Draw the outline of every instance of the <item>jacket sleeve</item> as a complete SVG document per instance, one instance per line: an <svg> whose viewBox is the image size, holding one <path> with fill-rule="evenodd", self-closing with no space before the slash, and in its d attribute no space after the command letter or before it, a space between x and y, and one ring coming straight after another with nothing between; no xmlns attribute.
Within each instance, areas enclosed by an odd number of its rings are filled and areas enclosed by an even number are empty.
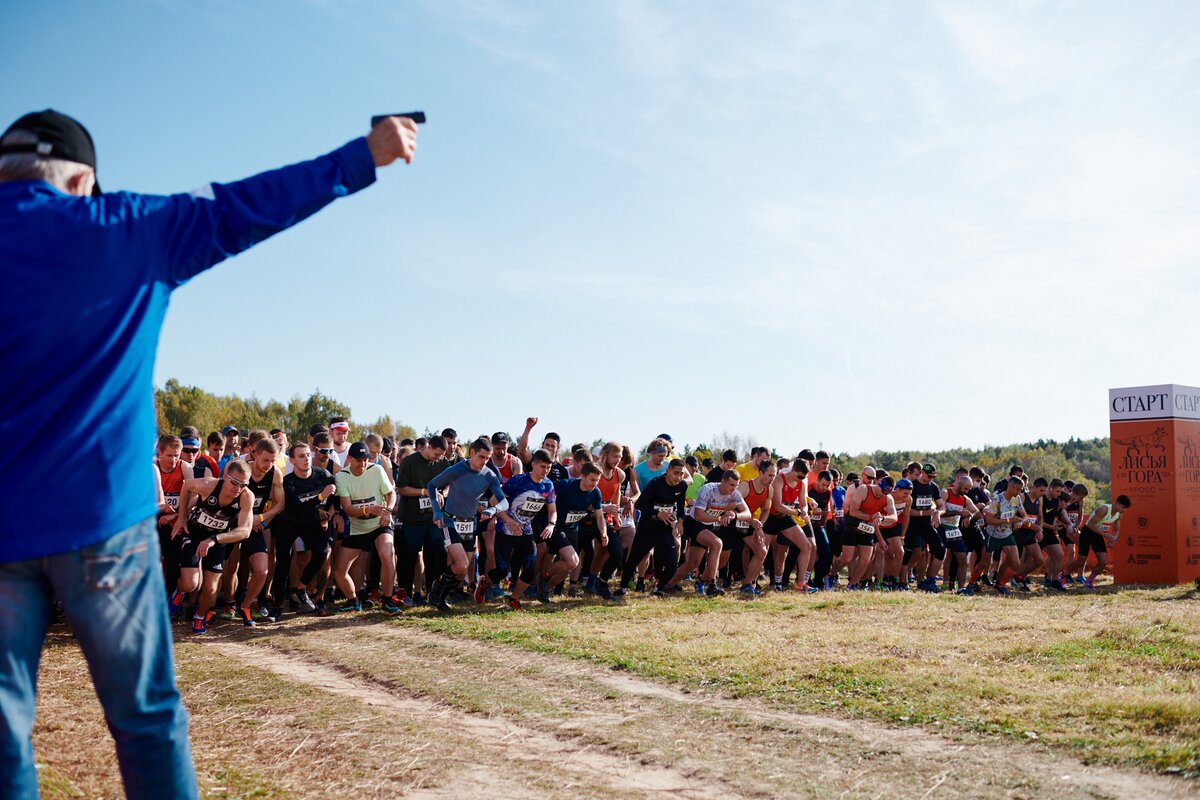
<svg viewBox="0 0 1200 800"><path fill-rule="evenodd" d="M192 193L166 196L139 195L132 198L133 222L151 225L153 240L151 252L157 256L156 273L172 288L178 287L199 273L308 218L334 200L354 193L375 182L375 166L365 139L361 137L322 157L265 172L230 184L211 183Z"/></svg>

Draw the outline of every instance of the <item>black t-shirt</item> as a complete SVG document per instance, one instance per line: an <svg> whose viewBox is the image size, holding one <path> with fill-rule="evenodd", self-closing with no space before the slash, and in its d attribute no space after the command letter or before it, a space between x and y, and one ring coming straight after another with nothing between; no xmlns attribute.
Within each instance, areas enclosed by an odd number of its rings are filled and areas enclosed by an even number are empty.
<svg viewBox="0 0 1200 800"><path fill-rule="evenodd" d="M319 497L321 491L327 486L336 485L333 476L325 469L313 466L308 478L301 478L294 472L283 477L284 507L279 517L288 521L306 524L320 524L319 510L323 504Z"/></svg>
<svg viewBox="0 0 1200 800"><path fill-rule="evenodd" d="M636 504L637 509L641 512L640 524L660 528L670 528L657 517L658 512L665 509L673 510L676 519L682 519L685 512L685 500L688 484L681 480L675 487L668 484L664 474L652 479L647 486L643 487Z"/></svg>
<svg viewBox="0 0 1200 800"><path fill-rule="evenodd" d="M1056 498L1052 498L1047 495L1042 498L1042 506L1044 522L1048 524L1053 524L1058 518L1062 496Z"/></svg>
<svg viewBox="0 0 1200 800"><path fill-rule="evenodd" d="M719 483L723 478L725 471L721 466L715 466L705 476L707 483Z"/></svg>
<svg viewBox="0 0 1200 800"><path fill-rule="evenodd" d="M914 483L909 504L912 511L928 511L936 509L941 493L941 489L935 481L930 481L927 485L918 480ZM914 526L927 527L932 525L932 516L916 516L910 515L909 522L910 528Z"/></svg>
<svg viewBox="0 0 1200 800"><path fill-rule="evenodd" d="M403 487L423 489L427 487L428 483L452 464L445 458L429 461L420 452L410 454L401 460L397 473L396 491ZM432 524L432 503L429 497L404 496L400 495L400 522L411 524Z"/></svg>

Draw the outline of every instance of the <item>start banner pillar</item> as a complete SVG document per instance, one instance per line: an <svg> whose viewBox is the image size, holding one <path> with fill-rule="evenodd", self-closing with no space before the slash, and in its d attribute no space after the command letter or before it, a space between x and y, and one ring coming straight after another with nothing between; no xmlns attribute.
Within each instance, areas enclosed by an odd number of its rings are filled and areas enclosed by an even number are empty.
<svg viewBox="0 0 1200 800"><path fill-rule="evenodd" d="M1181 584L1200 577L1200 388L1168 384L1109 390L1111 474L1113 498L1123 494L1131 498L1132 506L1121 522L1119 540L1109 559L1116 584L1143 583Z"/></svg>

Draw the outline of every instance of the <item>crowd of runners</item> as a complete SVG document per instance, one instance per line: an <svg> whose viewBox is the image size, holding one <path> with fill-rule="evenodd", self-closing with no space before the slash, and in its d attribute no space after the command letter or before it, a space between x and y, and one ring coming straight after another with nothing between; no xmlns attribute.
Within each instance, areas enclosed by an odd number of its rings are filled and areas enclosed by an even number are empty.
<svg viewBox="0 0 1200 800"><path fill-rule="evenodd" d="M169 612L202 635L217 617L252 626L288 613L329 615L377 608L390 615L415 605L500 604L517 611L530 601L552 603L556 594L617 603L631 591L669 598L688 590L711 599L727 594L751 600L769 591L956 591L961 594L1031 592L1039 575L1042 592L1095 587L1131 502L1125 495L1087 510L1088 487L1055 477L1027 477L1018 465L996 481L977 466L959 468L943 479L934 465L912 462L897 474L869 464L842 475L824 451L802 450L794 459L775 458L767 447L754 447L744 461L731 449L714 458L674 457L672 438L664 433L650 442L639 462L630 447L616 442L564 449L558 434L550 432L531 450L532 416L515 442L503 431L462 444L453 428L426 438L399 440L373 435L351 442L349 421L338 416L309 430L306 442L289 443L283 430L242 432L230 425L205 437L194 426L159 439L154 461L160 488L159 531Z"/></svg>

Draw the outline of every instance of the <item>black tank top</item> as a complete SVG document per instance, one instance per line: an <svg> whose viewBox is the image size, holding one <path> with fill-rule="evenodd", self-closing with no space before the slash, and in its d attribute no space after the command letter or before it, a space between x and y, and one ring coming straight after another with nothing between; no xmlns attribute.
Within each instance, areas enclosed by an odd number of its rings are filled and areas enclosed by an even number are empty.
<svg viewBox="0 0 1200 800"><path fill-rule="evenodd" d="M1023 503L1024 509L1028 515L1034 519L1037 519L1039 511L1039 501L1030 497L1027 493L1023 493Z"/></svg>
<svg viewBox="0 0 1200 800"><path fill-rule="evenodd" d="M1057 520L1059 514L1061 498L1051 498L1047 496L1043 498L1043 510L1046 523L1051 524Z"/></svg>
<svg viewBox="0 0 1200 800"><path fill-rule="evenodd" d="M248 487L254 496L254 501L253 514L262 514L266 502L270 497L276 467L273 465L265 474L261 480L256 481L251 477L248 483Z"/></svg>
<svg viewBox="0 0 1200 800"><path fill-rule="evenodd" d="M196 503L189 513L187 527L190 536L203 538L230 530L240 511L240 491L231 503L223 506L218 502L224 483L223 477L217 483L212 492L204 499Z"/></svg>

